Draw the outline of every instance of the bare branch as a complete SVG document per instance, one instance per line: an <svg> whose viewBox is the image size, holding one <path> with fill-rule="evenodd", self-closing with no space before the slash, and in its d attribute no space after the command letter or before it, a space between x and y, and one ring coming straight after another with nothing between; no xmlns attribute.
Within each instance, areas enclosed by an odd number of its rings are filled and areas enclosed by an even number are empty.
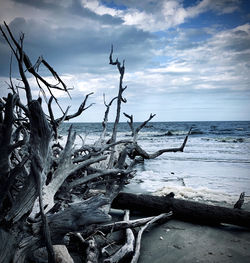
<svg viewBox="0 0 250 263"><path fill-rule="evenodd" d="M128 256L133 253L134 249L135 239L133 232L130 228L127 228L126 231L126 242L115 254L108 258L103 261L106 263L115 263L119 262L124 258ZM125 210L124 220L125 222L129 222L129 210Z"/></svg>
<svg viewBox="0 0 250 263"><path fill-rule="evenodd" d="M87 237L91 235L97 231L100 231L104 233L109 233L110 231L114 231L113 232L128 228L135 228L144 225L156 217L154 216L150 216L152 217L148 217L139 219L125 221L121 221L109 223L108 224L98 225L94 224L88 227L88 229L84 229L81 234L85 237ZM170 212L166 214L166 219L170 218L173 214L174 213Z"/></svg>
<svg viewBox="0 0 250 263"><path fill-rule="evenodd" d="M91 181L101 177L108 176L115 176L119 175L120 176L124 176L129 174L133 171L131 170L113 169L107 169L107 170L99 172L92 174L89 175L79 179L74 180L73 182L68 185L69 190L70 189L78 185L84 184Z"/></svg>
<svg viewBox="0 0 250 263"><path fill-rule="evenodd" d="M110 64L113 65L117 65L120 75L119 88L117 99L117 105L116 116L113 128L112 136L110 140L111 144L112 143L116 141L118 124L120 119L121 103L126 101L122 96L122 95L124 91L127 87L123 88L123 78L125 70L124 61L122 67L118 59L114 62L112 58L113 50L113 45L111 46L110 59ZM108 167L111 168L113 164L114 160L114 151L113 151L110 156Z"/></svg>
<svg viewBox="0 0 250 263"><path fill-rule="evenodd" d="M136 134L138 134L141 129L156 115L157 114L153 114L151 113L148 119L141 124L140 126L136 128Z"/></svg>
<svg viewBox="0 0 250 263"><path fill-rule="evenodd" d="M14 53L11 53L10 62L9 73L9 77L10 85L9 85L11 89L13 92L14 93L16 93L12 80L12 54Z"/></svg>
<svg viewBox="0 0 250 263"><path fill-rule="evenodd" d="M123 115L129 119L128 123L130 128L132 132L132 136L134 136L135 132L133 124L134 124L133 121L133 115L129 115L124 112L123 114L125 114Z"/></svg>
<svg viewBox="0 0 250 263"><path fill-rule="evenodd" d="M11 39L15 45L18 51L19 55L19 57L18 58L17 52L14 51L13 53L16 54L16 58L18 62L19 70L19 72L25 87L26 95L28 103L30 103L32 100L31 90L25 74L24 72L23 65L24 59L26 55L25 54L23 51L23 41L24 37L23 33L20 37L20 41L21 45L19 45L17 41L15 39L6 22L4 22L4 24L8 32ZM10 46L13 52L14 49L11 44L3 30L1 29L2 32L7 42Z"/></svg>
<svg viewBox="0 0 250 263"><path fill-rule="evenodd" d="M106 110L104 114L104 118L102 124L103 130L101 136L100 134L100 138L97 142L97 146L99 144L102 144L106 135L108 119L108 117L111 105L112 105L113 101L117 99L119 97L115 97L107 104L105 100L105 94L103 94L104 105L106 106Z"/></svg>
<svg viewBox="0 0 250 263"><path fill-rule="evenodd" d="M126 117L129 119L128 123L132 132L132 136L135 144L136 140L137 142L137 137L140 130L156 115L154 114L150 114L149 118L145 121L138 127L136 129L134 128L133 115L129 115L125 113L123 113L125 116Z"/></svg>
<svg viewBox="0 0 250 263"><path fill-rule="evenodd" d="M66 121L74 118L78 116L84 111L86 110L94 104L95 103L92 103L86 107L85 107L88 97L94 93L92 92L86 95L84 100L80 106L79 107L77 112L71 115L69 115L63 116L57 119L56 120L57 124L58 123L62 122L62 120L66 120Z"/></svg>
<svg viewBox="0 0 250 263"><path fill-rule="evenodd" d="M144 159L153 159L159 156L164 153L169 152L183 152L188 139L189 134L190 135L192 129L191 127L187 135L184 140L183 144L178 148L172 148L162 149L151 154L148 153L144 150L136 143L135 142L134 147L132 150L129 155L130 157L130 158L134 159L136 156L140 156Z"/></svg>
<svg viewBox="0 0 250 263"><path fill-rule="evenodd" d="M159 220L164 219L168 219L171 215L172 217L172 212L163 214L160 215L155 217L147 223L146 224L145 226L141 227L141 228L138 233L136 242L135 253L131 261L131 263L137 263L140 255L141 240L143 232L150 226L154 223L158 221Z"/></svg>
<svg viewBox="0 0 250 263"><path fill-rule="evenodd" d="M8 44L16 58L18 60L17 52L16 51L10 42L10 41L4 31L0 25L0 30L4 38ZM5 27L6 25L4 21ZM7 28L8 30L8 27Z"/></svg>

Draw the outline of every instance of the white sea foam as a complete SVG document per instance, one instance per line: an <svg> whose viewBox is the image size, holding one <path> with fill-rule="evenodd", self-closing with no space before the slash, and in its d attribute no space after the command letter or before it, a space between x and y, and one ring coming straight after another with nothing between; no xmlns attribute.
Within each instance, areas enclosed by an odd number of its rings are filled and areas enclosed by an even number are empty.
<svg viewBox="0 0 250 263"><path fill-rule="evenodd" d="M205 187L195 188L180 186L167 186L159 190L154 193L156 195L163 196L169 194L170 192L174 193L176 198L185 199L196 201L203 201L207 203L223 203L231 205L235 204L239 197L240 196L234 195L230 195L224 192L209 189Z"/></svg>
<svg viewBox="0 0 250 263"><path fill-rule="evenodd" d="M192 198L198 200L222 202L226 200L230 204L235 203L238 199L240 193L244 191L249 197L250 193L250 179L249 175L250 165L250 122L208 122L184 123L153 123L149 126L144 128L139 134L138 143L146 152L151 153L158 151L160 149L181 147L184 137L191 126L197 127L192 131L202 131L191 135L188 140L184 152L166 153L152 160L146 160L136 166L137 174L131 181L127 188L139 189L143 192L153 192L163 187L169 187L169 192L173 191L182 198ZM84 143L92 145L99 137L102 129L100 124L79 124L74 124L73 129L84 138L86 133L88 134ZM127 124L120 124L117 139L130 139L131 132ZM82 141L78 135L75 141L75 148L81 147ZM64 138L62 141L66 143L68 124L63 127ZM112 135L112 125L109 126L107 140ZM172 132L173 136L166 136L168 130Z"/></svg>

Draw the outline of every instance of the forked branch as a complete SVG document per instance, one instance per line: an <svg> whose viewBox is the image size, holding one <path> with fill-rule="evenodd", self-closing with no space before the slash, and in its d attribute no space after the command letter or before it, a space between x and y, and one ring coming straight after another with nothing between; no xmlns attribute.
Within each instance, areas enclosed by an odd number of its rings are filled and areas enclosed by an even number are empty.
<svg viewBox="0 0 250 263"><path fill-rule="evenodd" d="M81 113L91 107L94 103L89 104L91 105L86 106L86 102L87 102L89 96L93 94L93 92L90 93L86 95L84 100L81 104L78 109L74 114L68 115L63 116L55 120L57 123L61 123L63 120L67 121L76 117L80 115L81 115Z"/></svg>
<svg viewBox="0 0 250 263"><path fill-rule="evenodd" d="M190 129L184 140L182 145L181 146L176 148L172 148L162 149L153 153L152 154L148 153L144 150L136 143L135 142L133 150L129 153L130 158L134 159L137 156L139 156L143 158L144 159L153 159L163 154L163 153L170 152L183 152L187 142L189 136L191 132L192 128L190 128Z"/></svg>
<svg viewBox="0 0 250 263"><path fill-rule="evenodd" d="M129 115L125 113L123 113L125 116L126 117L129 119L128 123L130 128L132 132L132 135L134 142L138 142L137 141L138 134L141 129L146 126L146 124L157 114L153 114L151 113L148 119L145 121L139 126L135 129L133 119L133 115Z"/></svg>

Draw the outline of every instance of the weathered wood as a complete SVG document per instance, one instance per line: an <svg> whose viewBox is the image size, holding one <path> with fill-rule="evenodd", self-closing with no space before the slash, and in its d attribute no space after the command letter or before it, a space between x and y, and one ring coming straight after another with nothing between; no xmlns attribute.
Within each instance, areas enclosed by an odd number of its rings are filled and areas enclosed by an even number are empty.
<svg viewBox="0 0 250 263"><path fill-rule="evenodd" d="M61 239L64 235L70 232L78 232L84 230L85 226L93 224L97 224L106 222L111 220L111 216L106 213L102 207L108 204L109 200L102 195L97 195L82 202L71 204L70 206L59 212L48 216L48 222L51 229L52 240L57 241ZM41 224L39 221L38 223L34 223L32 228L34 234L38 234L41 230Z"/></svg>
<svg viewBox="0 0 250 263"><path fill-rule="evenodd" d="M48 224L47 217L44 211L44 205L42 193L42 188L46 178L45 178L48 167L51 164L48 162L49 144L52 137L52 133L51 128L46 118L41 106L40 102L38 100L34 100L29 103L30 117L30 125L31 129L30 144L34 147L31 147L31 174L35 177L36 181L36 185L38 194L39 204L40 211L43 224L43 235L48 252L48 263L55 263L55 257L51 241L50 230Z"/></svg>
<svg viewBox="0 0 250 263"><path fill-rule="evenodd" d="M145 126L146 126L146 124L157 114L153 114L151 113L148 119L145 121L139 126L135 129L133 119L133 115L129 115L125 113L123 113L125 116L126 117L129 119L128 123L132 133L131 135L133 138L133 142L136 143L137 141L139 131Z"/></svg>
<svg viewBox="0 0 250 263"><path fill-rule="evenodd" d="M125 90L128 87L123 88L123 79L125 71L125 65L124 67L125 60L123 60L123 62L122 67L120 62L117 58L116 61L113 61L112 54L113 56L113 44L111 47L110 57L109 55L110 64L112 65L116 65L118 70L120 74L119 87L117 99L116 117L115 120L113 127L112 135L110 141L110 143L116 142L118 125L119 124L121 107L122 102L126 103L126 99L123 98L122 95ZM115 149L114 147L112 152L111 150L110 158L109 159L108 168L110 168L113 166L114 162L114 149Z"/></svg>
<svg viewBox="0 0 250 263"><path fill-rule="evenodd" d="M64 243L63 239L66 234L70 232L77 232L82 231L87 228L88 225L108 222L111 220L111 216L106 213L102 208L105 205L110 202L103 195L99 195L91 198L80 203L73 204L64 210L57 213L47 216L48 224L50 228L51 239L53 244L62 244ZM15 263L24 262L27 254L36 249L44 246L45 244L44 240L41 239L42 226L42 222L41 221L32 224L32 233L21 241L15 254L13 262Z"/></svg>
<svg viewBox="0 0 250 263"><path fill-rule="evenodd" d="M154 223L158 221L167 217L168 217L168 214L160 214L160 215L155 217L148 222L147 224L140 228L140 229L137 236L135 249L135 253L131 261L131 263L137 263L140 255L141 240L143 232Z"/></svg>
<svg viewBox="0 0 250 263"><path fill-rule="evenodd" d="M82 235L85 237L87 237L95 233L96 232L100 231L107 234L107 233L121 230L128 228L134 228L139 227L146 224L148 222L154 218L154 216L150 216L152 217L149 217L138 219L126 221L120 221L106 224L96 225L90 225L86 230L85 228L83 232L82 230ZM167 213L166 219L168 219L172 216L172 212L168 212L170 213Z"/></svg>
<svg viewBox="0 0 250 263"><path fill-rule="evenodd" d="M144 159L152 159L156 158L164 153L171 152L183 152L187 142L189 136L191 132L192 128L191 127L183 142L181 146L176 148L171 148L161 149L153 153L148 153L143 149L135 142L133 145L133 148L129 155L129 157L133 159L137 156L141 157Z"/></svg>
<svg viewBox="0 0 250 263"><path fill-rule="evenodd" d="M105 100L105 94L103 94L104 104L106 106L106 110L104 114L104 116L102 124L103 130L100 136L100 138L96 143L96 145L100 145L104 143L104 140L106 136L107 129L108 117L110 109L111 106L114 100L118 98L117 96L115 97L107 104Z"/></svg>
<svg viewBox="0 0 250 263"><path fill-rule="evenodd" d="M78 185L84 184L91 181L96 179L100 177L109 176L115 177L116 176L125 176L131 173L132 172L131 170L125 171L127 170L117 169L108 169L103 171L95 173L89 175L75 180L71 183L68 185L68 189L70 189Z"/></svg>
<svg viewBox="0 0 250 263"><path fill-rule="evenodd" d="M174 218L181 220L193 222L204 224L218 224L223 223L235 225L250 228L250 212L245 211L237 209L233 209L219 206L210 205L202 203L168 197L161 196L143 195L138 195L130 193L119 193L113 201L112 206L113 208L122 209L128 209L132 211L137 211L143 213L143 214L154 215L172 210Z"/></svg>
<svg viewBox="0 0 250 263"><path fill-rule="evenodd" d="M94 238L93 237L88 240L88 246L86 252L86 258L85 262L88 263L97 263L99 262L98 257L99 259L99 251L97 245L97 244Z"/></svg>
<svg viewBox="0 0 250 263"><path fill-rule="evenodd" d="M8 96L6 102L4 106L5 110L4 119L2 124L0 127L0 136L1 134L0 141L0 172L1 170L0 177L0 209L2 207L8 193L10 183L9 180L11 180L10 175L10 154L9 149L11 145L11 137L13 128L14 116L13 110L15 106L18 97L17 94L11 95L13 94L8 94Z"/></svg>
<svg viewBox="0 0 250 263"><path fill-rule="evenodd" d="M0 246L0 263L11 262L11 260L13 256L13 248L17 243L16 239L15 241L15 236L11 233L4 230L5 229L0 228L0 241L1 239Z"/></svg>
<svg viewBox="0 0 250 263"><path fill-rule="evenodd" d="M134 249L135 239L133 232L130 228L127 228L126 231L126 241L124 245L116 252L110 257L104 260L105 263L116 263L129 256L133 253ZM127 222L129 221L129 210L126 210L125 213L124 217L124 221Z"/></svg>
<svg viewBox="0 0 250 263"><path fill-rule="evenodd" d="M127 101L122 97L124 92L123 81L125 70L124 63L112 59L113 46L110 53L110 64L117 66L120 76L118 95L111 100L109 104L105 103L106 109L103 124L103 132L97 144L89 145L84 144L79 150L74 148L76 133L69 129L68 138L65 146L59 145L57 133L58 127L62 122L76 117L92 105L86 106L87 100L92 93L87 94L83 102L76 113L68 115L68 108L64 112L53 93L54 89L64 91L69 95L68 89L54 69L40 56L34 66L23 49L24 33L17 41L8 26L5 22L5 30L0 27L3 36L16 58L23 87L18 87L14 87L10 76L10 86L12 93L6 98L0 99L0 214L0 262L24 263L30 253L38 248L46 246L48 253L48 262L55 262L53 248L54 244L63 244L65 235L72 232L93 233L97 230L110 231L138 226L151 220L151 218L132 221L126 220L122 222L98 226L98 224L111 220L108 213L112 201L133 173L132 166L133 161L128 165L126 161L127 155L131 158L134 154L145 159L154 158L167 151L162 150L152 154L148 154L136 144L137 133L155 116L152 115L134 131L134 140L117 140L118 125L120 118L121 105ZM41 83L45 85L51 97L48 103L49 117L44 113L41 104L43 99L34 100L29 80L26 76L27 70L37 82L38 89L47 103L45 91ZM79 185L83 183L85 188L92 188L99 183L106 183L105 196L99 195L87 200L72 204L72 200L82 200L86 197L84 192ZM105 137L110 106L117 98L116 117L111 138L107 143ZM59 83L54 85L50 83L38 73L38 68L42 63ZM62 117L55 119L52 108L52 101L55 101L62 112ZM18 97L18 91L23 88L26 95L26 100L23 104ZM133 243L131 238L132 230L126 229L128 243ZM181 148L166 150L173 151L183 150L186 143L187 137ZM115 146L123 143L122 147ZM120 254L124 253L122 248ZM95 183L90 183L93 179Z"/></svg>
<svg viewBox="0 0 250 263"><path fill-rule="evenodd" d="M242 206L244 202L245 192L242 192L240 195L240 196L237 202L235 203L234 208L237 209L241 209Z"/></svg>
<svg viewBox="0 0 250 263"><path fill-rule="evenodd" d="M57 263L74 263L74 262L68 251L67 247L64 245L54 245L53 247L55 254L55 259ZM48 256L47 251L45 247L41 248L40 248L33 252L32 255L29 256L28 261L28 262L32 262L41 263L48 262Z"/></svg>

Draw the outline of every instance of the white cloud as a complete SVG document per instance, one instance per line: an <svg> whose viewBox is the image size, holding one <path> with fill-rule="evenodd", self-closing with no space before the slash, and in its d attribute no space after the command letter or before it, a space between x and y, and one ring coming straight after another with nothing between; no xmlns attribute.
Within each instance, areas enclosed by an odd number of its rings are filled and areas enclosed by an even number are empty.
<svg viewBox="0 0 250 263"><path fill-rule="evenodd" d="M81 0L84 7L89 9L99 15L109 15L114 17L118 17L124 20L124 25L134 26L143 30L153 32L158 31L165 30L169 28L177 26L185 22L188 18L192 18L197 16L207 11L211 10L218 13L230 13L234 11L238 8L238 0L223 0L219 1L213 0L203 0L194 5L190 7L184 8L182 1L178 0L158 1L154 3L154 8L152 8L152 1L143 1L143 6L139 1L125 2L129 7L125 10L121 10L114 8L107 7L96 0Z"/></svg>
<svg viewBox="0 0 250 263"><path fill-rule="evenodd" d="M96 0L82 0L82 5L83 3L84 8L87 8L92 11L99 15L104 15L119 16L123 13L122 12L118 10L104 6L105 5L100 4L100 2Z"/></svg>
<svg viewBox="0 0 250 263"><path fill-rule="evenodd" d="M173 62L168 65L169 66L154 69L154 68L147 71L154 73L154 72L163 73L183 73L192 72L192 69L186 64L188 63L179 63Z"/></svg>

